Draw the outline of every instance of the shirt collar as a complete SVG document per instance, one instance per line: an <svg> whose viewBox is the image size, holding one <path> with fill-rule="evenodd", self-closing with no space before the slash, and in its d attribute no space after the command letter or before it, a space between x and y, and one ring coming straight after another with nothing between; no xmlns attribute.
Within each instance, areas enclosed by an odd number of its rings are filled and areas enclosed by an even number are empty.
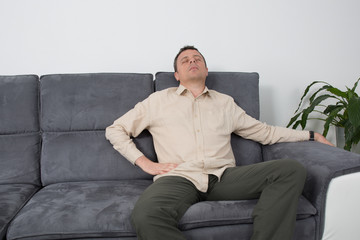
<svg viewBox="0 0 360 240"><path fill-rule="evenodd" d="M177 94L180 95L184 93L186 91L188 91L185 86L184 86L180 84L176 91ZM203 92L201 93L204 94L210 94L210 92L208 88L207 87L206 85L205 88Z"/></svg>

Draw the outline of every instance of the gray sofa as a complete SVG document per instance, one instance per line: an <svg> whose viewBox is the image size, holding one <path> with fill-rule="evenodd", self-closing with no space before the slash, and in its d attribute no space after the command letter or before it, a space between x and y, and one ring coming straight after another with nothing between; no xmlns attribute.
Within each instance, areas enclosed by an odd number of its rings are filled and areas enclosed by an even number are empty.
<svg viewBox="0 0 360 240"><path fill-rule="evenodd" d="M0 239L21 240L40 239L136 239L129 217L135 202L144 189L152 183L152 177L131 164L112 148L111 144L104 138L105 128L140 101L153 92L178 85L172 73L160 72L154 77L150 74L101 73L95 74L59 74L40 76L32 75L10 76L0 76ZM308 171L308 175L304 191L299 203L294 240L320 240L324 229L325 200L329 183L334 177L360 171L360 155L355 154L314 142L286 143L265 146L233 135L232 145L238 166L248 164L282 158L293 158L302 163ZM189 239L204 240L214 239L245 240L250 238L252 231L252 211L257 199L244 201L200 202L190 207L178 225ZM238 104L254 117L259 118L259 77L257 73L246 73L210 72L207 81L208 87L233 96ZM156 160L151 135L146 131L134 140L137 145L149 158Z"/></svg>

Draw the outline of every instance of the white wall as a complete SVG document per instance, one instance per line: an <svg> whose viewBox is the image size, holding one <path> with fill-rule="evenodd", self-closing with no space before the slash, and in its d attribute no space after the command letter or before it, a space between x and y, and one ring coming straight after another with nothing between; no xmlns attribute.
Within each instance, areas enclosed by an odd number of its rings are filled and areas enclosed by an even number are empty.
<svg viewBox="0 0 360 240"><path fill-rule="evenodd" d="M172 61L179 48L187 44L193 44L205 55L210 71L255 71L260 73L261 119L270 124L285 126L296 108L305 86L315 80L324 80L344 89L346 85L350 87L360 76L360 0L305 0L301 1L279 0L270 1L242 0L184 0L180 1L164 0L57 0L0 0L0 75L33 73L37 74L93 72L143 72L172 71ZM312 123L315 130L322 131L321 124Z"/></svg>

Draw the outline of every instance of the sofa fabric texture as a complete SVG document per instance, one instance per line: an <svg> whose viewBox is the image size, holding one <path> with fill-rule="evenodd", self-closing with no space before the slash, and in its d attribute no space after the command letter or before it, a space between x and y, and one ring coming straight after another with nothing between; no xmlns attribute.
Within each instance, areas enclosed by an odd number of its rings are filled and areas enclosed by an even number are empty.
<svg viewBox="0 0 360 240"><path fill-rule="evenodd" d="M347 174L360 171L359 161L360 159L360 155L337 148L333 147L329 147L323 144L315 142L301 142L299 143L282 143L271 146L263 146L263 151L264 161L285 157L295 159L305 166L308 174L303 192L303 196L310 200L317 210L315 217L320 229L324 228L326 197L327 191L331 180L337 177ZM322 232L318 231L317 234L317 239L321 239Z"/></svg>
<svg viewBox="0 0 360 240"><path fill-rule="evenodd" d="M40 167L39 163L40 155L41 140L39 128L39 116L38 99L39 85L38 76L34 75L24 75L20 76L0 76L0 239L5 238L8 226L11 221L25 204L40 187Z"/></svg>
<svg viewBox="0 0 360 240"><path fill-rule="evenodd" d="M155 91L178 86L172 72L160 72L155 75L143 73L98 73L76 74L52 74L39 77L35 75L9 76L0 76L0 239L22 240L37 239L120 239L124 240L137 239L130 221L130 215L136 201L142 193L152 182L152 177L130 163L117 152L105 138L105 128L118 118ZM232 145L237 165L246 165L276 159L291 158L299 161L309 171L306 184L298 205L298 211L294 239L301 240L321 240L323 228L326 191L332 178L360 170L360 155L312 142L276 144L268 147L232 134ZM258 199L237 201L208 201L195 204L189 208L179 223L179 227L187 238L197 240L250 239L252 232L252 222L251 213ZM237 104L253 117L259 118L259 75L255 73L219 72L210 72L207 81L208 88L231 95ZM133 140L137 146L146 156L155 161L156 157L151 135L146 130Z"/></svg>
<svg viewBox="0 0 360 240"><path fill-rule="evenodd" d="M153 78L151 74L118 74L49 75L41 77L40 83L41 113L41 125L43 141L42 147L41 166L42 181L44 185L60 182L137 179L152 178L138 168L134 168L128 161L117 153L113 151L112 147L104 137L104 131L114 120L128 111L138 102L143 100L153 92ZM140 149L151 157L156 159L150 134L146 133L136 139Z"/></svg>
<svg viewBox="0 0 360 240"><path fill-rule="evenodd" d="M1 103L0 114L1 118L0 131L1 134L9 134L20 133L35 132L39 131L38 110L38 76L34 75L24 75L22 76L0 76L0 89Z"/></svg>

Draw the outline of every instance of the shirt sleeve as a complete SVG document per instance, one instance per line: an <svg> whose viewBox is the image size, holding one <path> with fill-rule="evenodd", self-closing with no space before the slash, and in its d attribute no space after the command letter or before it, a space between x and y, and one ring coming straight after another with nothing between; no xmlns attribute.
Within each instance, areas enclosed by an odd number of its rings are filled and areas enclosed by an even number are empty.
<svg viewBox="0 0 360 240"><path fill-rule="evenodd" d="M147 107L147 99L142 102L136 104L134 108L129 111L121 117L115 120L113 124L106 128L106 134L105 132L106 139L108 139L113 146L113 148L117 151L133 164L135 164L135 161L140 157L144 155L136 146L133 141L131 137L137 137L144 129L148 128L149 124L149 111Z"/></svg>
<svg viewBox="0 0 360 240"><path fill-rule="evenodd" d="M274 126L270 126L250 116L241 108L234 102L233 103L232 109L233 113L233 132L238 135L246 139L249 139L260 143L264 145L277 143L280 142L293 142L304 141L309 140L309 131L302 131L281 127Z"/></svg>

